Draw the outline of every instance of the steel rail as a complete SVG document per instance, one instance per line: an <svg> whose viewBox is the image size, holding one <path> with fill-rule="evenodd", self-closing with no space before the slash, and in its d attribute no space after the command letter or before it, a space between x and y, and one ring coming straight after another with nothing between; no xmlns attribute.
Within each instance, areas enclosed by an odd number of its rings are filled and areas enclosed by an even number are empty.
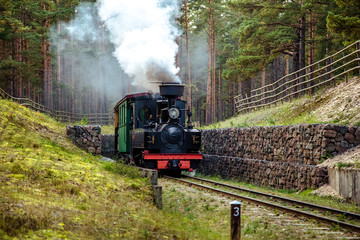
<svg viewBox="0 0 360 240"><path fill-rule="evenodd" d="M270 198L276 199L290 203L295 205L299 205L316 209L323 211L327 211L334 214L340 214L350 218L360 220L360 214L358 214L337 209L327 207L310 203L300 201L275 195L261 192L253 190L240 187L233 186L228 184L218 182L206 179L181 175L183 176L192 179L212 184L229 188L236 190L247 192L254 194L259 195Z"/></svg>
<svg viewBox="0 0 360 240"><path fill-rule="evenodd" d="M339 227L348 229L353 231L360 232L360 226L351 224L333 219L321 216L291 208L268 202L253 198L244 196L237 194L225 191L211 187L196 183L177 178L175 178L168 176L163 177L169 179L176 181L187 184L191 186L195 186L203 189L208 190L227 196L236 198L248 202L279 210L280 211L304 217L313 219L327 224L334 225L338 225Z"/></svg>

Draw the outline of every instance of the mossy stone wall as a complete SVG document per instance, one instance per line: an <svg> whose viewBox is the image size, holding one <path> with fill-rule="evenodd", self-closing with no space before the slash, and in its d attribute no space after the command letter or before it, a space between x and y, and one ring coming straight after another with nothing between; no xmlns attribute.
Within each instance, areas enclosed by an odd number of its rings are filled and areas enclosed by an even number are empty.
<svg viewBox="0 0 360 240"><path fill-rule="evenodd" d="M328 124L313 124L310 125L276 126L237 128L215 129L202 131L202 136L203 152L207 154L238 157L246 159L252 159L265 160L277 162L283 162L316 165L322 160L327 157L334 156L360 144L360 127L354 126L343 126Z"/></svg>
<svg viewBox="0 0 360 240"><path fill-rule="evenodd" d="M294 163L269 161L263 160L245 159L237 157L210 155L205 154L202 162L197 171L207 175L216 175L225 178L238 180L262 186L267 186L282 189L292 189L303 190L309 188L317 188L327 183L328 181L328 173L327 168L320 168L313 165L306 165Z"/></svg>
<svg viewBox="0 0 360 240"><path fill-rule="evenodd" d="M210 175L220 175L225 178L230 178L261 185L285 189L296 189L300 190L308 188L316 188L328 182L328 172L326 168L319 168L316 165L327 158L341 153L351 148L360 144L360 127L354 126L342 126L330 124L314 124L310 125L278 126L239 128L215 129L202 131L202 140L204 159L201 163L198 170L199 172Z"/></svg>

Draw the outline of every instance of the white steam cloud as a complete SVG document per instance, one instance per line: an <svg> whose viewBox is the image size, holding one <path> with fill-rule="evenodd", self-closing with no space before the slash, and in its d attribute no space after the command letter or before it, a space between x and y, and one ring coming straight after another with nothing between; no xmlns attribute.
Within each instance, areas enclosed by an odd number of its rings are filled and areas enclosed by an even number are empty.
<svg viewBox="0 0 360 240"><path fill-rule="evenodd" d="M125 73L134 78L133 86L141 86L154 91L158 91L158 82L180 82L177 76L178 70L175 65L175 59L178 49L175 39L181 34L180 30L176 27L176 20L179 16L180 12L180 4L178 0L100 0L99 15L104 22L110 34L110 40L115 46L114 55Z"/></svg>

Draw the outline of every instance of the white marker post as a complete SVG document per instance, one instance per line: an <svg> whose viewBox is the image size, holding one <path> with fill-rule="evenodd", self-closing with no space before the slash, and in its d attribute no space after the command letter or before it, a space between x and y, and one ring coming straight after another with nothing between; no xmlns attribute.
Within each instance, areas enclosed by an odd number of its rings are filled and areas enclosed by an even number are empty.
<svg viewBox="0 0 360 240"><path fill-rule="evenodd" d="M237 201L234 201L230 203L231 205L231 240L240 240L241 238L241 202Z"/></svg>

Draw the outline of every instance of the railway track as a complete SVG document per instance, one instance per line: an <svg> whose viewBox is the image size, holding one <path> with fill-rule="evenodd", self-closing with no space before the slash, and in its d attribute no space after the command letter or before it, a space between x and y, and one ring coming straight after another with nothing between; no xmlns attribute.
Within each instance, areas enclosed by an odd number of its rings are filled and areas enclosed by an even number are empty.
<svg viewBox="0 0 360 240"><path fill-rule="evenodd" d="M185 184L193 186L217 193L226 196L234 198L251 203L279 210L279 211L292 214L310 219L313 219L320 222L334 226L338 226L345 229L360 233L360 226L324 216L319 214L315 214L312 212L299 210L298 208L301 207L315 209L320 213L326 214L330 213L334 215L342 215L355 220L360 220L360 215L358 214L321 206L300 201L269 194L230 185L205 179L193 177L183 176L194 181L190 181L178 178L174 178L169 176L164 176L165 178ZM254 194L263 198L267 198L268 201L261 199L250 197L227 191L218 188L212 187L214 186L223 187L238 191ZM214 185L210 186L198 183L199 181L204 183ZM273 200L275 200L282 203L274 203ZM289 206L283 206L284 203Z"/></svg>

